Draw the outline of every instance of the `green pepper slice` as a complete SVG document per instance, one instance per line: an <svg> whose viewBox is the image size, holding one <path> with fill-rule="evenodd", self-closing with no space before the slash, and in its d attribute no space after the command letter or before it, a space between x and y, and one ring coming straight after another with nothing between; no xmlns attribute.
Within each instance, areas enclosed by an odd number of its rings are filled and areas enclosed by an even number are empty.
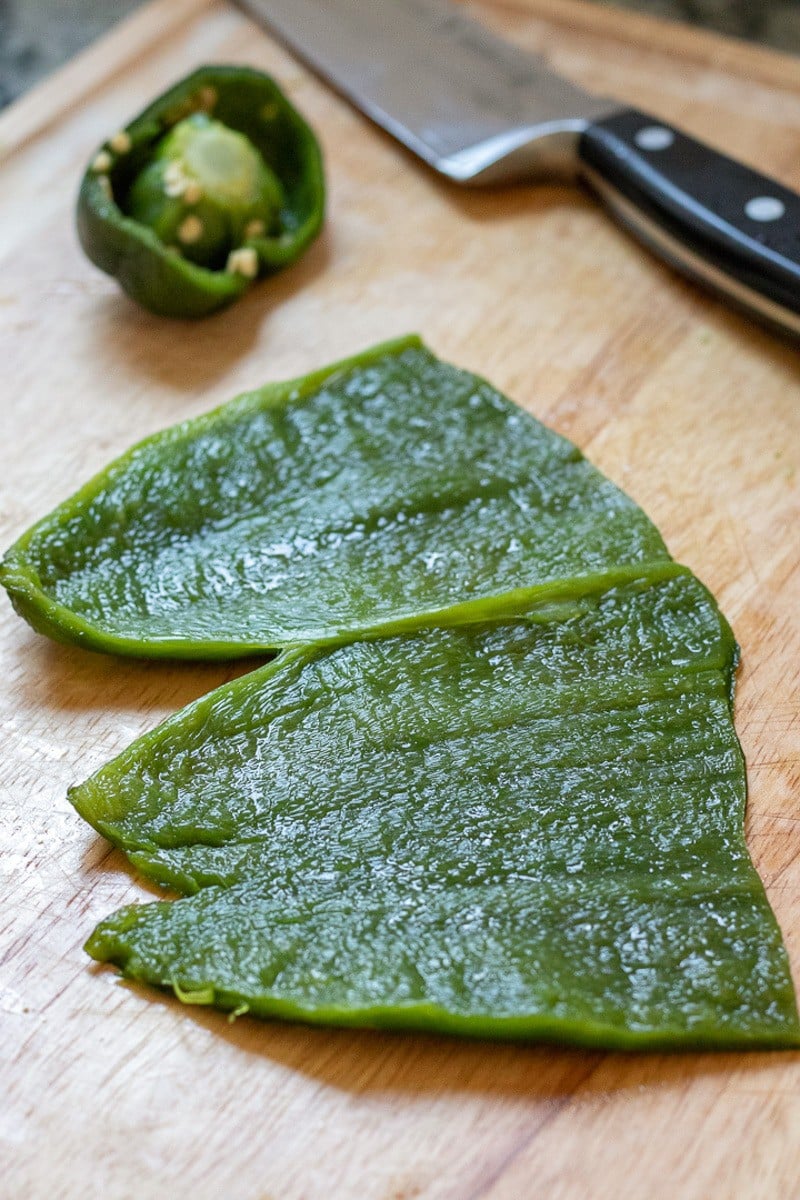
<svg viewBox="0 0 800 1200"><path fill-rule="evenodd" d="M534 584L548 595L575 577L596 576L670 559L660 535L642 511L584 458L575 446L539 423L475 375L441 362L413 336L379 346L300 380L268 386L142 442L26 533L3 559L0 577L19 612L39 630L64 641L114 653L203 659L234 657L302 642L333 640L377 628L417 628L431 613Z"/></svg>
<svg viewBox="0 0 800 1200"><path fill-rule="evenodd" d="M3 561L2 578L20 612L45 633L99 649L156 656L217 657L287 646L279 659L198 701L139 741L70 795L78 811L150 877L185 893L177 902L129 907L101 924L88 943L89 953L192 1003L323 1022L421 1028L487 1036L559 1039L606 1047L798 1046L798 1020L785 951L743 840L745 770L730 716L737 650L730 629L703 585L673 560L646 515L565 441L516 408L485 381L440 362L413 337L380 346L307 377L261 390L141 443L20 539Z"/></svg>
<svg viewBox="0 0 800 1200"><path fill-rule="evenodd" d="M80 241L87 255L101 269L116 278L126 294L154 313L175 317L202 317L236 300L256 277L270 274L295 261L317 235L323 221L325 188L320 148L312 130L269 77L248 67L204 66L171 88L101 147L85 172L78 197L77 220Z"/></svg>
<svg viewBox="0 0 800 1200"><path fill-rule="evenodd" d="M644 579L616 585L576 579L563 602L543 604L537 593L516 593L517 616L326 648L299 648L199 700L151 732L70 794L78 811L146 875L183 893L183 899L129 906L103 921L86 944L92 957L117 964L128 977L173 990L185 1002L313 1022L421 1029L482 1036L544 1039L621 1049L800 1046L800 1029L785 949L743 839L745 770L730 716L735 649L731 632L709 594L686 569L663 563Z"/></svg>

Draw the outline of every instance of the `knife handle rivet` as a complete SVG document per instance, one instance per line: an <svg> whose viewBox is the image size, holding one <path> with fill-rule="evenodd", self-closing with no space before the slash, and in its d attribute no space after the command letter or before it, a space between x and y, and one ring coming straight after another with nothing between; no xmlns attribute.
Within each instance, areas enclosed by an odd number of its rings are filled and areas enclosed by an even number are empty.
<svg viewBox="0 0 800 1200"><path fill-rule="evenodd" d="M675 133L668 127L653 125L640 129L634 136L635 143L641 149L649 151L656 151L665 149L672 145L675 139Z"/></svg>
<svg viewBox="0 0 800 1200"><path fill-rule="evenodd" d="M763 222L767 222L779 219L785 214L785 205L779 198L770 196L759 196L751 199L745 204L745 213L750 219Z"/></svg>

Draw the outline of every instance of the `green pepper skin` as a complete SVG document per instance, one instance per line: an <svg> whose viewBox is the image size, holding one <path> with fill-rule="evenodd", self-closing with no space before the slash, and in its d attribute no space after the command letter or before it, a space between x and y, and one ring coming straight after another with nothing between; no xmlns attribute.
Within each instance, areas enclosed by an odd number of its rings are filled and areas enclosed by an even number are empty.
<svg viewBox="0 0 800 1200"><path fill-rule="evenodd" d="M205 65L158 98L122 131L123 150L115 150L112 136L86 170L80 188L77 207L77 226L81 244L88 257L103 271L116 278L123 290L143 307L160 316L203 318L238 299L252 282L246 276L224 270L212 270L189 261L164 244L150 228L126 215L126 197L137 175L148 165L161 138L180 121L193 113L207 112L230 128L247 136L281 183L284 195L279 233L251 237L243 244L257 253L259 276L266 276L295 261L318 235L324 216L325 190L321 152L315 134L270 78L248 67Z"/></svg>
<svg viewBox="0 0 800 1200"><path fill-rule="evenodd" d="M434 612L533 585L554 596L575 577L599 576L670 560L662 538L643 512L566 441L511 403L487 382L438 360L413 336L377 347L299 380L271 385L140 443L20 538L3 560L0 577L19 612L36 628L61 640L112 653L206 659L242 656L299 643L327 641L376 629L415 629Z"/></svg>
<svg viewBox="0 0 800 1200"><path fill-rule="evenodd" d="M92 957L116 964L127 977L170 989L184 1002L310 1022L430 1030L484 1037L556 1040L603 1048L652 1049L798 1047L800 1032L787 955L743 837L746 774L730 715L736 644L714 601L691 573L669 562L628 584L575 580L559 604L517 592L518 615L329 648L299 648L195 702L138 741L69 795L75 808L146 876L183 894L183 899L130 906L104 920L86 943Z"/></svg>
<svg viewBox="0 0 800 1200"><path fill-rule="evenodd" d="M674 562L645 514L564 440L518 409L482 379L441 362L410 336L300 379L268 387L142 442L23 536L3 561L2 579L18 609L36 628L67 641L115 652L212 658L285 647L278 659L187 707L70 793L76 810L148 876L185 894L177 901L128 907L100 924L87 951L135 979L173 990L183 1002L317 1022L562 1041L620 1049L800 1046L797 1013L785 951L744 842L745 773L731 718L736 642L711 596L686 568Z"/></svg>

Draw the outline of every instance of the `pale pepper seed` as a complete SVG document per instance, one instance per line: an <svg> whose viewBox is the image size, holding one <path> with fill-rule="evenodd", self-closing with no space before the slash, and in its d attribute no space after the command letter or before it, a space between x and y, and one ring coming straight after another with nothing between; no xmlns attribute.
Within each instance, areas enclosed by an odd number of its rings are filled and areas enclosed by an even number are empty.
<svg viewBox="0 0 800 1200"><path fill-rule="evenodd" d="M126 154L131 148L132 142L129 134L125 130L120 130L109 139L109 144L112 150L118 154Z"/></svg>
<svg viewBox="0 0 800 1200"><path fill-rule="evenodd" d="M226 272L234 274L238 274L251 279L255 278L258 272L258 256L255 250L249 247L245 247L234 250L229 254L226 265Z"/></svg>
<svg viewBox="0 0 800 1200"><path fill-rule="evenodd" d="M195 180L188 180L183 191L183 201L188 205L193 205L197 203L202 199L203 193L201 185Z"/></svg>
<svg viewBox="0 0 800 1200"><path fill-rule="evenodd" d="M178 232L179 241L185 244L191 244L197 242L203 235L204 229L202 221L196 215L189 215L184 220L179 227Z"/></svg>

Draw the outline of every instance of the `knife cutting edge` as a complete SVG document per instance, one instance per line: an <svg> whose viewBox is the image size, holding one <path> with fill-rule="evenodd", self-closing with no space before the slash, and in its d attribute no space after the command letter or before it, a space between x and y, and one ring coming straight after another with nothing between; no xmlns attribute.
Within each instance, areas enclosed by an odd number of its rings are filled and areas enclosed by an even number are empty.
<svg viewBox="0 0 800 1200"><path fill-rule="evenodd" d="M542 59L498 38L445 0L237 0L243 8L265 23L286 45L365 114L447 179L464 186L526 182L548 177L583 181L630 232L674 267L763 322L796 338L800 333L800 194L706 145L659 118L591 94L551 71Z"/></svg>

